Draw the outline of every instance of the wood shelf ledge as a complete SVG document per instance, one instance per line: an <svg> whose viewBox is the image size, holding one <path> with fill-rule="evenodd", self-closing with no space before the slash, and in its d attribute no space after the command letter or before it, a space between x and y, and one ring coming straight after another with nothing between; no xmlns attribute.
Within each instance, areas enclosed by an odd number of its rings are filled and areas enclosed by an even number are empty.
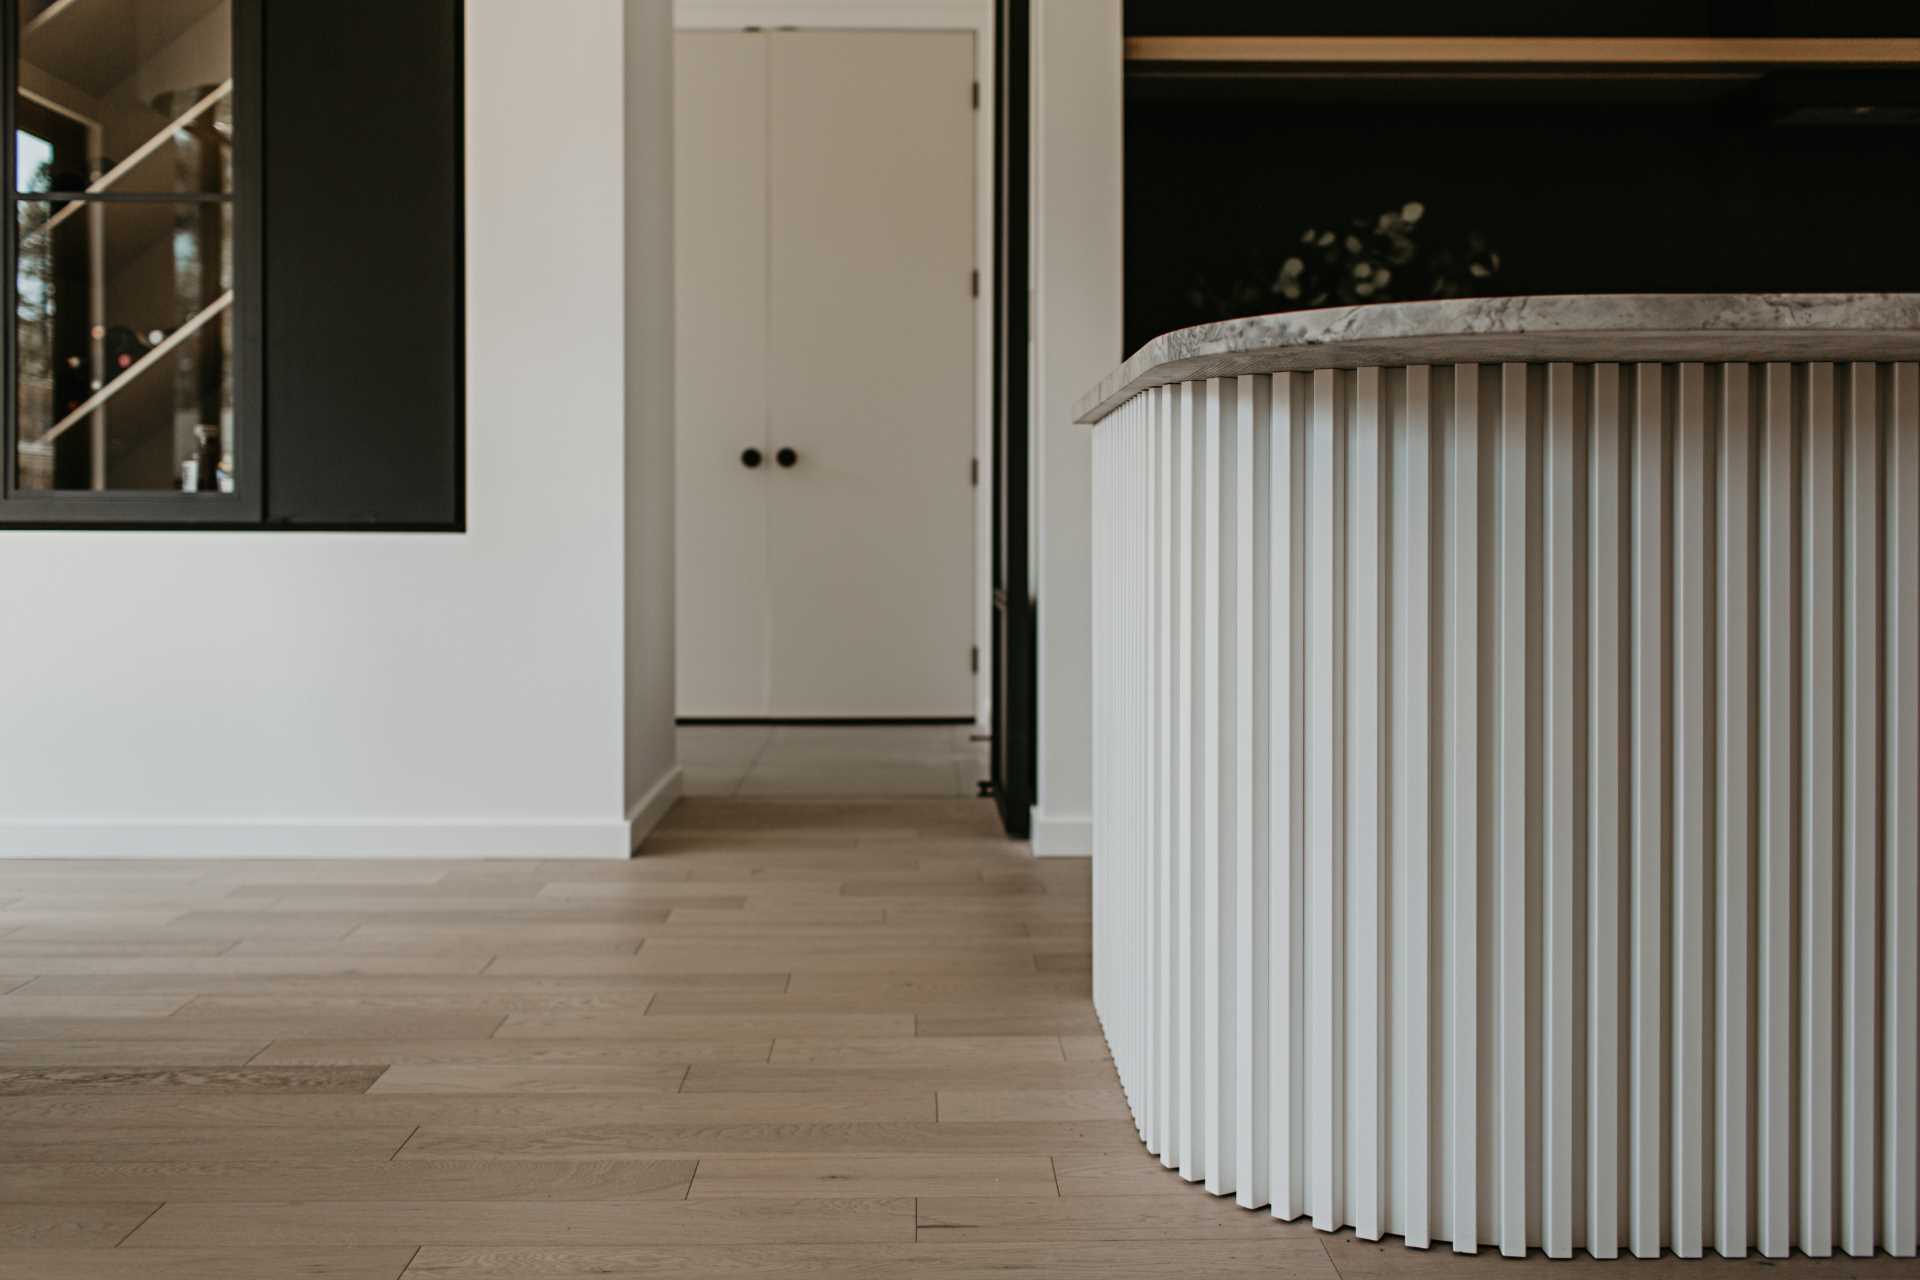
<svg viewBox="0 0 1920 1280"><path fill-rule="evenodd" d="M1390 65L1456 68L1578 66L1599 68L1704 67L1752 69L1791 68L1882 68L1920 66L1920 38L1709 38L1138 36L1125 40L1126 61L1139 64L1249 64L1334 66Z"/></svg>

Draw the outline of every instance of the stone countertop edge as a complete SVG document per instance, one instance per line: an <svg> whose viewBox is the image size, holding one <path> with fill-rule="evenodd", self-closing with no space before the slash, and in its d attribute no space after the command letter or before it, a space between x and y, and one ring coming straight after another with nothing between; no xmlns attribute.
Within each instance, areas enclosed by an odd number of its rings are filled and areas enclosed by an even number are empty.
<svg viewBox="0 0 1920 1280"><path fill-rule="evenodd" d="M1075 405L1075 421L1094 425L1141 390L1164 384L1215 377L1302 370L1454 363L1807 361L1811 360L1920 361L1920 293L1742 294L1606 294L1491 297L1383 304L1288 312L1215 322L1169 332L1151 340Z"/></svg>

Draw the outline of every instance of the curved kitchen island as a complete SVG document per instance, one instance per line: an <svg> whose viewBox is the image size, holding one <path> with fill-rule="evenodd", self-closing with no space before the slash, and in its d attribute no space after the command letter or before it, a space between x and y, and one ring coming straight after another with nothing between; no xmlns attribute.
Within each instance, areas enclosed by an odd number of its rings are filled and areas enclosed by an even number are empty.
<svg viewBox="0 0 1920 1280"><path fill-rule="evenodd" d="M1157 338L1086 398L1080 420L1094 424L1096 779L1095 998L1142 1137L1167 1166L1244 1205L1362 1235L1516 1253L1915 1253L1920 1167L1920 295L1620 296L1460 300L1294 313L1203 326Z"/></svg>

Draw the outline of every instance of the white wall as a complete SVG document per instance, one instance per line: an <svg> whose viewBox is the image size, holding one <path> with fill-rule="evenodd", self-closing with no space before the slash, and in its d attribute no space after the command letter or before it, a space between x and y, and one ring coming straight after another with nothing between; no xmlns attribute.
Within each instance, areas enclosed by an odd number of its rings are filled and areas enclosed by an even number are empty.
<svg viewBox="0 0 1920 1280"><path fill-rule="evenodd" d="M626 255L625 666L625 802L634 844L661 818L680 792L675 731L675 404L673 18L672 0L627 0L625 110Z"/></svg>
<svg viewBox="0 0 1920 1280"><path fill-rule="evenodd" d="M1085 855L1091 851L1091 432L1073 422L1072 404L1122 359L1123 44L1120 0L1051 0L1033 5L1033 72L1034 472L1038 614L1038 793L1033 815L1033 847L1037 854Z"/></svg>
<svg viewBox="0 0 1920 1280"><path fill-rule="evenodd" d="M622 0L570 0L565 4L491 3L468 5L468 533L452 536L3 532L0 543L0 854L362 854L625 855L629 846L628 802L664 773L666 722L651 719L670 690L660 601L671 577L670 505L648 500L665 469L645 424L659 421L672 359L657 350L660 262L639 248L666 246L657 175L636 228L634 276L625 279L623 123L659 112L662 86L624 93ZM637 53L653 58L642 35L664 25L651 0L635 9ZM647 552L626 566L625 486L639 485L631 535ZM661 126L635 141L637 164L658 174ZM629 630L645 649L629 671L621 656ZM640 382L630 402L620 372L627 359ZM631 456L622 447L630 413L641 442ZM637 297L632 344L626 322L629 286Z"/></svg>

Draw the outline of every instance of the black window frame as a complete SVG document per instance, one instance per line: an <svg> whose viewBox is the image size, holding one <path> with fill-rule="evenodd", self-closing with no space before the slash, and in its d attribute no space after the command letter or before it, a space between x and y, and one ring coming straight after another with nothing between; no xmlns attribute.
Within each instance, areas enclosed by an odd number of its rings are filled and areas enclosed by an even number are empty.
<svg viewBox="0 0 1920 1280"><path fill-rule="evenodd" d="M20 0L0 0L0 93L4 94L0 165L4 165L6 226L0 251L0 273L4 273L5 318L0 324L0 356L4 361L4 409L0 413L0 528L67 529L218 529L262 527L266 507L266 444L263 324L264 170L263 0L232 0L232 41L235 131L233 213L234 492L230 494L147 491L27 490L18 487L17 294L17 112L19 88Z"/></svg>

